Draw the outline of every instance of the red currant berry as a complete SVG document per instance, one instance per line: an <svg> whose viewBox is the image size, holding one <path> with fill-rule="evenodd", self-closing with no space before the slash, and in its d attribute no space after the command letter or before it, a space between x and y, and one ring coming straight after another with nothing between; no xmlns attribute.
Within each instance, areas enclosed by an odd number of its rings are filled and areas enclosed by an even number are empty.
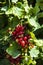
<svg viewBox="0 0 43 65"><path fill-rule="evenodd" d="M29 34L28 37L29 40L31 38Z"/></svg>
<svg viewBox="0 0 43 65"><path fill-rule="evenodd" d="M26 35L23 39L24 39L25 42L27 39Z"/></svg>
<svg viewBox="0 0 43 65"><path fill-rule="evenodd" d="M21 43L20 43L23 48L25 45L25 41L21 41Z"/></svg>
<svg viewBox="0 0 43 65"><path fill-rule="evenodd" d="M20 36L19 41L22 41L24 39L21 37Z"/></svg>
<svg viewBox="0 0 43 65"><path fill-rule="evenodd" d="M28 41L25 41L26 45L28 44Z"/></svg>
<svg viewBox="0 0 43 65"><path fill-rule="evenodd" d="M16 34L15 30L13 33L12 31L12 35L16 35Z"/></svg>

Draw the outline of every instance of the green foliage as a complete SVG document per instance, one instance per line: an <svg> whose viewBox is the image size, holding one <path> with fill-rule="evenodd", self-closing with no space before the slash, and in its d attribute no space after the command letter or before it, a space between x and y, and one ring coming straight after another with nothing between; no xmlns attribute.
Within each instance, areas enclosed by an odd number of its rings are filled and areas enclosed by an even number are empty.
<svg viewBox="0 0 43 65"><path fill-rule="evenodd" d="M40 25L35 18L30 18L29 22L32 27L36 28L36 29L40 27Z"/></svg>
<svg viewBox="0 0 43 65"><path fill-rule="evenodd" d="M36 3L34 9L33 8L33 12L36 16L38 14L40 10L39 5L40 4Z"/></svg>
<svg viewBox="0 0 43 65"><path fill-rule="evenodd" d="M13 15L18 17L19 19L22 18L23 18L24 14L24 10L23 10L20 8L14 6L7 11L6 12L7 15L13 14Z"/></svg>
<svg viewBox="0 0 43 65"><path fill-rule="evenodd" d="M43 47L43 40L39 39L40 40L34 40L35 44L40 47Z"/></svg>
<svg viewBox="0 0 43 65"><path fill-rule="evenodd" d="M12 0L13 3L15 3L19 0Z"/></svg>
<svg viewBox="0 0 43 65"><path fill-rule="evenodd" d="M1 58L0 63L0 65L11 65L11 63L7 60L9 59L4 59L2 60Z"/></svg>
<svg viewBox="0 0 43 65"><path fill-rule="evenodd" d="M37 48L38 47L36 47L32 48L29 52L31 57L38 57L39 51Z"/></svg>
<svg viewBox="0 0 43 65"><path fill-rule="evenodd" d="M43 27L40 28L35 31L34 32L36 36L36 37L40 39L40 38L43 39Z"/></svg>
<svg viewBox="0 0 43 65"><path fill-rule="evenodd" d="M42 60L43 61L43 22L41 25L39 20L41 19L39 18L43 18L43 0L36 0L36 2L34 3L35 0L0 0L0 54L1 58L5 58L6 55L4 54L7 53L12 56L12 58L16 59L18 57L22 54L23 56L22 61L21 59L20 65L41 65ZM21 47L20 44L19 46L17 42L16 44L16 40L13 40L12 37L12 32L16 27L19 23L20 24L24 26L26 26L24 36L28 33L28 35L29 33L31 37L30 42L34 43L31 45L29 43L28 49L26 46L26 49ZM6 59L0 59L0 65L11 65L9 61ZM41 57L41 61L40 63L40 59ZM34 8L33 6L34 4ZM9 30L10 28L10 32ZM42 20L41 21L42 23ZM42 64L43 65L43 63Z"/></svg>
<svg viewBox="0 0 43 65"><path fill-rule="evenodd" d="M19 51L19 47L17 43L15 41L12 45L12 46L9 47L9 48L5 51L14 58L16 59L16 58L20 56L21 52Z"/></svg>
<svg viewBox="0 0 43 65"><path fill-rule="evenodd" d="M38 14L38 18L43 18L43 12L42 12Z"/></svg>

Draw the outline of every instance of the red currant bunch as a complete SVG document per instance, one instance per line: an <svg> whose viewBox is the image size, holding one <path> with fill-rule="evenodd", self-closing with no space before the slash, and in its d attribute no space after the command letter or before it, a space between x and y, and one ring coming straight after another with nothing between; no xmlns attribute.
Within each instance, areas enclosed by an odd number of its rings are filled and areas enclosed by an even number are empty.
<svg viewBox="0 0 43 65"><path fill-rule="evenodd" d="M12 63L18 65L18 62L19 64L22 58L21 54L20 56L15 59L11 57L13 56L9 56L9 58L8 58L11 63L12 65Z"/></svg>
<svg viewBox="0 0 43 65"><path fill-rule="evenodd" d="M26 35L28 36L24 36L22 37L16 38L16 42L23 47L24 47L29 44L28 40L30 39L30 35Z"/></svg>
<svg viewBox="0 0 43 65"><path fill-rule="evenodd" d="M25 27L21 25L18 25L12 33L12 36L14 40L16 40L17 43L23 47L24 47L29 44L28 40L30 39L30 35L26 35L24 36L24 29ZM22 34L23 36L21 36Z"/></svg>
<svg viewBox="0 0 43 65"><path fill-rule="evenodd" d="M25 27L21 25L18 25L12 33L13 37L16 38L23 34L24 34L24 29Z"/></svg>

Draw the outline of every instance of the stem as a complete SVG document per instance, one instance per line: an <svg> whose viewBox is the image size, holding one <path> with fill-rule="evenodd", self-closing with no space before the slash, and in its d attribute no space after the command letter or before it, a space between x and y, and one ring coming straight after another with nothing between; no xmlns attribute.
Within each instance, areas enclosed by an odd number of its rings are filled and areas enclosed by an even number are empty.
<svg viewBox="0 0 43 65"><path fill-rule="evenodd" d="M9 4L9 9L11 5L11 4L10 0L8 0Z"/></svg>

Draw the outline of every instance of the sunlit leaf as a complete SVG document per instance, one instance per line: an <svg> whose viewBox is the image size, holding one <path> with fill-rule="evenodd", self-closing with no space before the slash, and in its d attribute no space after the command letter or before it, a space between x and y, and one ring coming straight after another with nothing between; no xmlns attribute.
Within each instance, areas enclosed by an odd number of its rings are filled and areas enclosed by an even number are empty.
<svg viewBox="0 0 43 65"><path fill-rule="evenodd" d="M43 46L43 40L39 39L40 40L34 40L34 42L35 42L37 46Z"/></svg>
<svg viewBox="0 0 43 65"><path fill-rule="evenodd" d="M15 3L19 0L12 0L13 3Z"/></svg>
<svg viewBox="0 0 43 65"><path fill-rule="evenodd" d="M12 14L16 16L20 19L21 18L23 18L24 14L25 13L23 9L17 7L13 7L9 9L8 8L8 12L7 10L6 13L7 15Z"/></svg>
<svg viewBox="0 0 43 65"><path fill-rule="evenodd" d="M30 18L29 20L29 24L35 28L36 28L36 29L40 27L39 23L34 19L36 18Z"/></svg>
<svg viewBox="0 0 43 65"><path fill-rule="evenodd" d="M11 46L5 51L14 58L17 58L21 53L18 49L18 44L17 43L13 43L15 44Z"/></svg>
<svg viewBox="0 0 43 65"><path fill-rule="evenodd" d="M34 48L32 48L29 52L31 57L38 57L39 51L35 46Z"/></svg>

